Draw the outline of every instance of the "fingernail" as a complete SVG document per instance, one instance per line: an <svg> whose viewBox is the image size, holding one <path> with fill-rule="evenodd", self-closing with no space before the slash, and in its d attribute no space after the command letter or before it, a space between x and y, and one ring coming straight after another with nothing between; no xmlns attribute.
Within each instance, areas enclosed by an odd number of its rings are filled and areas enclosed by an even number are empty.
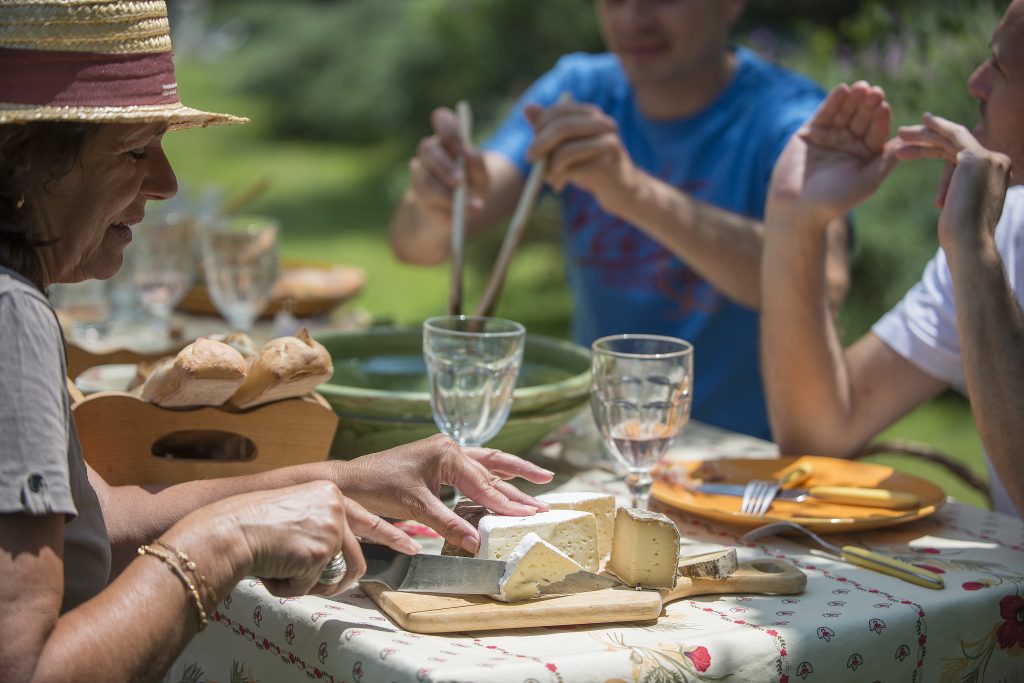
<svg viewBox="0 0 1024 683"><path fill-rule="evenodd" d="M480 541L477 532L472 532L466 535L465 540L464 546L468 550L475 553L479 550Z"/></svg>

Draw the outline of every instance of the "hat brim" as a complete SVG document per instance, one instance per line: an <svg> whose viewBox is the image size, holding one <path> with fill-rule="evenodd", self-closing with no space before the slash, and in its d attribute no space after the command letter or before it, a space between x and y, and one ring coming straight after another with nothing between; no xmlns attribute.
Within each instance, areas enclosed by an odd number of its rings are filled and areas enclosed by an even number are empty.
<svg viewBox="0 0 1024 683"><path fill-rule="evenodd" d="M61 106L24 105L0 102L0 124L21 124L40 121L55 121L94 123L146 123L167 122L170 130L180 130L189 128L249 123L249 119L228 114L207 112L180 105L140 105L115 107Z"/></svg>

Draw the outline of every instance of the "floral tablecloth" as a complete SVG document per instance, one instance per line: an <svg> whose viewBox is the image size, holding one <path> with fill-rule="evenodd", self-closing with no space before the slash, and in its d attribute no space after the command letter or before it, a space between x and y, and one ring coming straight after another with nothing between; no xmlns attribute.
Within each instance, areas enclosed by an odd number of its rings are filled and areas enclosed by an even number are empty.
<svg viewBox="0 0 1024 683"><path fill-rule="evenodd" d="M209 628L194 639L173 667L167 681L276 682L316 680L353 682L420 681L508 681L517 683L641 681L821 681L1024 681L1024 524L1019 520L951 501L932 517L892 529L829 537L836 543L868 546L943 574L947 588L938 592L853 566L790 540L770 537L749 545L739 542L741 531L670 510L688 544L684 552L695 553L723 546L737 546L741 561L777 556L798 566L809 576L806 592L793 596L721 596L686 599L670 604L655 625L614 624L430 636L406 632L396 627L357 587L332 600L314 597L282 599L269 595L257 579L241 582L215 611ZM545 444L549 454L588 468L561 472L559 489L608 490L625 495L622 477L601 469L592 444L582 451L568 432L556 443ZM769 445L697 425L688 433L691 438L669 455L673 458L774 454ZM431 531L410 527L429 543Z"/></svg>

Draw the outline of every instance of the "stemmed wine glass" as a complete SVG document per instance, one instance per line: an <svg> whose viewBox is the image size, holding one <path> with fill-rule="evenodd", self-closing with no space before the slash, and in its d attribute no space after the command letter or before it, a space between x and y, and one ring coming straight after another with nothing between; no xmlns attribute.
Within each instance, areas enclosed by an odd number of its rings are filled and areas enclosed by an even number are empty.
<svg viewBox="0 0 1024 683"><path fill-rule="evenodd" d="M170 336L170 325L172 309L181 301L193 280L195 269L193 245L196 225L193 217L177 213L168 213L150 218L135 228L132 245L128 257L131 264L132 281L141 305L157 319L161 341L166 343Z"/></svg>
<svg viewBox="0 0 1024 683"><path fill-rule="evenodd" d="M652 482L650 472L689 421L693 379L693 346L686 341L666 336L634 334L624 334L600 338L593 343L591 395L591 406L594 420L605 443L630 471L627 479L634 507L647 510Z"/></svg>
<svg viewBox="0 0 1024 683"><path fill-rule="evenodd" d="M249 331L258 317L269 303L278 274L278 259L277 248L278 226L274 219L254 216L233 216L224 218L207 228L203 236L203 266L210 297L218 311L235 330Z"/></svg>
<svg viewBox="0 0 1024 683"><path fill-rule="evenodd" d="M522 361L525 332L524 326L516 322L497 318L470 316L441 316L425 320L423 328L423 350L427 369L433 417L439 429L462 446L481 446L497 435L507 418L511 407L514 389Z"/></svg>

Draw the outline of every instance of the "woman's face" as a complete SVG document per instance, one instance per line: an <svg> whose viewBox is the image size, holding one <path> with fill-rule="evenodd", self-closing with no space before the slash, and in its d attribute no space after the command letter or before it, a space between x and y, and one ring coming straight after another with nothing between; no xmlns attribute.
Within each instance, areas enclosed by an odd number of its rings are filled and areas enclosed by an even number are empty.
<svg viewBox="0 0 1024 683"><path fill-rule="evenodd" d="M100 124L96 132L83 145L79 161L67 175L39 191L39 196L25 197L36 207L39 224L38 241L57 240L52 244L39 249L46 285L57 282L76 282L91 278L104 279L112 277L122 265L123 250L132 239L131 227L143 220L146 201L168 199L177 192L176 179L161 146L166 123L143 124Z"/></svg>

